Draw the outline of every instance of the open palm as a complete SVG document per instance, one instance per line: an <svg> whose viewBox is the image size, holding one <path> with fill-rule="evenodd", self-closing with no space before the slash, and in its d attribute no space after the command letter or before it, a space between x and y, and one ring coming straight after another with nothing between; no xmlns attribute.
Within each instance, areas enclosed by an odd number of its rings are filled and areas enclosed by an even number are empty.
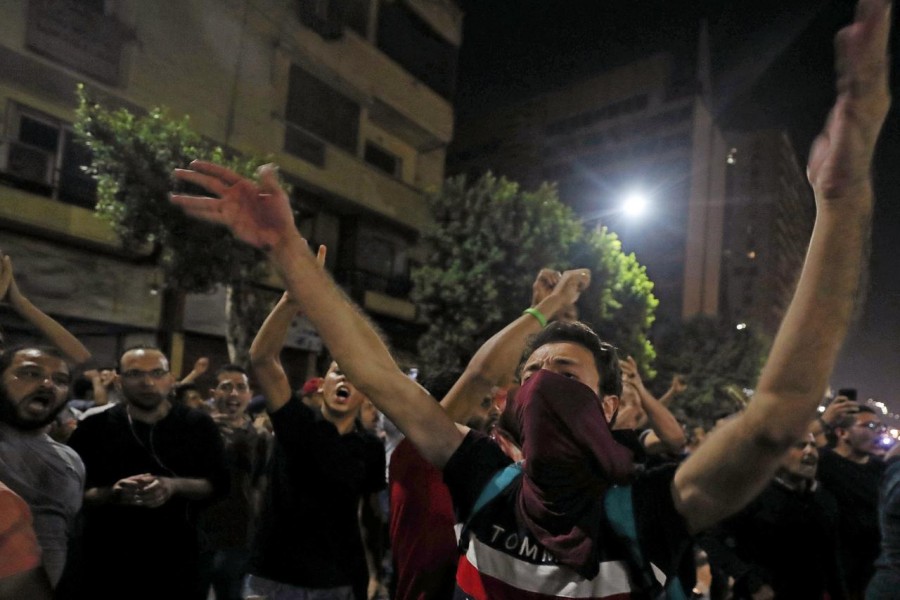
<svg viewBox="0 0 900 600"><path fill-rule="evenodd" d="M287 196L278 183L275 165L264 165L259 169L260 181L258 185L224 167L203 161L193 161L188 169L176 169L174 173L176 178L201 186L219 197L211 197L177 194L171 196L171 201L181 206L188 215L227 226L239 239L258 248L267 249L274 247L288 235L295 232L293 216Z"/></svg>

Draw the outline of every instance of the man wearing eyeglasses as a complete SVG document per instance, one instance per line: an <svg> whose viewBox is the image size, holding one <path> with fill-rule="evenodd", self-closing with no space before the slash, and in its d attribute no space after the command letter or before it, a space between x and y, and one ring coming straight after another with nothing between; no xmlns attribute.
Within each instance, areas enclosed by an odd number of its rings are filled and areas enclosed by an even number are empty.
<svg viewBox="0 0 900 600"><path fill-rule="evenodd" d="M824 487L836 497L840 513L839 522L840 548L851 598L861 597L874 570L873 564L878 554L880 537L878 524L877 507L880 483L884 470L884 463L874 456L887 429L877 413L869 406L838 397L835 402L851 403L851 409L831 426L836 439L834 448L822 448L818 476Z"/></svg>
<svg viewBox="0 0 900 600"><path fill-rule="evenodd" d="M228 476L224 461L222 441L215 423L208 415L171 402L170 397L175 382L166 355L154 348L139 347L127 350L121 357L117 386L125 401L107 411L82 421L69 443L85 461L86 477L82 563L74 568L65 591L73 597L198 598L198 533L196 513L199 505L227 491Z"/></svg>

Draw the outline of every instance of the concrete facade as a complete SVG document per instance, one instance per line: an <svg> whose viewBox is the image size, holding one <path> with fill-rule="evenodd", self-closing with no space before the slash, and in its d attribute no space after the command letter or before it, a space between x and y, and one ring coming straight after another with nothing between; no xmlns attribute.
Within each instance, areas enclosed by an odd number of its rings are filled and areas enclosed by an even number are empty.
<svg viewBox="0 0 900 600"><path fill-rule="evenodd" d="M589 225L603 225L620 234L625 251L634 252L654 282L654 293L661 300L657 313L672 320L718 312L727 146L711 112L703 90L709 88L693 74L680 75L667 54L657 54L503 109L461 121L448 162L450 172L476 174L488 169L532 187L543 181L557 181L561 200L572 207ZM648 197L651 209L639 219L627 219L620 207L624 196L637 191Z"/></svg>
<svg viewBox="0 0 900 600"><path fill-rule="evenodd" d="M721 312L730 322L759 328L769 336L774 336L792 296L800 273L815 219L815 201L791 142L783 132L767 130L750 133L728 135L731 145L727 173L727 198L722 261Z"/></svg>
<svg viewBox="0 0 900 600"><path fill-rule="evenodd" d="M296 0L95 0L10 0L3 3L0 30L0 247L14 256L37 243L43 248L42 261L55 262L57 271L84 253L96 253L116 263L127 282L149 268L152 289L127 297L135 312L123 315L113 334L119 347L152 331L152 315L159 313L161 279L143 257L123 254L112 231L93 216L89 182L78 179L77 154L69 140L78 81L112 102L139 110L165 105L173 116L190 115L192 128L214 142L243 153L272 156L295 189L305 234L314 242L329 244L328 266L359 302L373 297L369 310L402 328L415 319L408 298L408 263L415 258L418 234L428 218L422 193L443 181L445 150L453 134L454 115L449 95L463 16L452 0L390 2L367 0L307 3ZM80 290L73 289L66 302L53 303L40 287L22 282L30 298L59 317L85 321L79 327L105 331L111 313L100 303L82 300L96 291L86 277ZM221 302L217 293L186 301L185 331L215 337L224 334L204 317ZM424 83L417 40L425 40L447 75ZM334 100L313 105L307 94ZM310 90L298 89L298 82L310 82Z"/></svg>

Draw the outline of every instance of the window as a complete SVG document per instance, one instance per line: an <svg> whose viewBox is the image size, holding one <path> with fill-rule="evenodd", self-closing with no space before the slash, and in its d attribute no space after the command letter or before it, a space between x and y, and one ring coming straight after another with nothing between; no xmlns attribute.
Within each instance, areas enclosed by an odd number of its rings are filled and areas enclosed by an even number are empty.
<svg viewBox="0 0 900 600"><path fill-rule="evenodd" d="M354 30L362 37L367 38L370 0L297 0L297 12L299 20L326 40L335 40L341 38L345 26Z"/></svg>
<svg viewBox="0 0 900 600"><path fill-rule="evenodd" d="M77 141L74 133L67 124L42 114L20 107L13 107L8 137L0 148L0 177L8 183L23 189L86 208L93 208L96 201L96 181L83 171L82 167L90 165L91 157L89 149Z"/></svg>
<svg viewBox="0 0 900 600"><path fill-rule="evenodd" d="M101 0L65 0L41 1L33 0L28 3L25 34L25 45L30 49L58 63L74 69L87 76L113 86L120 85L120 64L125 44L135 40L135 29L120 22L114 14L109 14L112 2Z"/></svg>
<svg viewBox="0 0 900 600"><path fill-rule="evenodd" d="M292 65L290 73L289 90L285 116L288 124L284 150L320 166L324 166L324 147L322 140L333 144L351 153L356 154L360 113L360 106L317 79L296 65Z"/></svg>
<svg viewBox="0 0 900 600"><path fill-rule="evenodd" d="M402 159L375 144L367 140L366 144L364 157L365 161L380 170L394 177L398 177L401 175L402 163Z"/></svg>
<svg viewBox="0 0 900 600"><path fill-rule="evenodd" d="M424 21L401 2L381 0L378 22L377 45L379 49L402 66L406 70L437 93L446 98L453 97L456 79L457 51L455 46L441 37Z"/></svg>

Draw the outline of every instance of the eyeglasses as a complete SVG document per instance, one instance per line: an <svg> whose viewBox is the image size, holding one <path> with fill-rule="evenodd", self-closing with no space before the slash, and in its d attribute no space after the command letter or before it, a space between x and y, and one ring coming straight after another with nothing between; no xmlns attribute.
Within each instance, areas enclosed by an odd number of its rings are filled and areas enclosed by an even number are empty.
<svg viewBox="0 0 900 600"><path fill-rule="evenodd" d="M859 427L864 427L868 429L873 431L884 432L888 430L887 425L879 422L874 421L870 421L865 423L857 423L853 425Z"/></svg>
<svg viewBox="0 0 900 600"><path fill-rule="evenodd" d="M48 373L42 369L35 367L26 366L15 370L13 375L18 379L23 381L40 382L49 379L56 386L68 386L71 379L69 375L62 373Z"/></svg>
<svg viewBox="0 0 900 600"><path fill-rule="evenodd" d="M169 371L165 369L160 368L149 371L138 370L136 369L126 371L121 374L124 379L134 380L142 379L147 376L155 380L161 379L167 375L168 375Z"/></svg>

